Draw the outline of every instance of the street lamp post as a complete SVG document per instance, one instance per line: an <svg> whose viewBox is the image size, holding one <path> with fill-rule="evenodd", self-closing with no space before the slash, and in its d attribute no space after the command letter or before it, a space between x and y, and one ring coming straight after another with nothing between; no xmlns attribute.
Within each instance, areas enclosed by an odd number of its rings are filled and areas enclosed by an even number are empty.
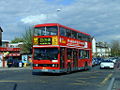
<svg viewBox="0 0 120 90"><path fill-rule="evenodd" d="M57 12L61 11L61 9L57 9Z"/></svg>

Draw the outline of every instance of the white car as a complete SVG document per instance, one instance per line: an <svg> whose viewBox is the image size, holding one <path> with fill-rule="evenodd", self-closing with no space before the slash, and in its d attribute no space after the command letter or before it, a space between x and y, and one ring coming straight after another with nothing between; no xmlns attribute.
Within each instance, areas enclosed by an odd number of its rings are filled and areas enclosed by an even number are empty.
<svg viewBox="0 0 120 90"><path fill-rule="evenodd" d="M103 68L110 68L114 69L114 62L110 60L104 60L106 61L102 61L100 64L100 68L102 69Z"/></svg>
<svg viewBox="0 0 120 90"><path fill-rule="evenodd" d="M115 59L112 60L115 64L117 60Z"/></svg>
<svg viewBox="0 0 120 90"><path fill-rule="evenodd" d="M109 59L115 63L117 62L117 59L115 58L111 58Z"/></svg>

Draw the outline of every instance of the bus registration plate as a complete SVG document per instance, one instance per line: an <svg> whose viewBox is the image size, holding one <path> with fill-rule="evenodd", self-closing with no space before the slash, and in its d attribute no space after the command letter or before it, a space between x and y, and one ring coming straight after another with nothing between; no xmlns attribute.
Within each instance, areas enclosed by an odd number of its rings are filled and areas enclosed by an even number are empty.
<svg viewBox="0 0 120 90"><path fill-rule="evenodd" d="M43 71L47 72L49 70L45 68L47 67L43 67L42 70Z"/></svg>
<svg viewBox="0 0 120 90"><path fill-rule="evenodd" d="M42 71L47 72L49 70L47 69L42 69Z"/></svg>

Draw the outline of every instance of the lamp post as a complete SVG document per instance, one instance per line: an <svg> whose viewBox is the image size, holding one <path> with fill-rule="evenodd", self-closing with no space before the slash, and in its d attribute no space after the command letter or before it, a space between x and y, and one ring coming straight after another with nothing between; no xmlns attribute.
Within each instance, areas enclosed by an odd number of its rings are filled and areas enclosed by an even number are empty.
<svg viewBox="0 0 120 90"><path fill-rule="evenodd" d="M57 12L61 11L61 9L57 9Z"/></svg>
<svg viewBox="0 0 120 90"><path fill-rule="evenodd" d="M62 19L61 16L61 12L62 10L61 9L57 9L56 11L56 15L58 20L56 21L58 22Z"/></svg>

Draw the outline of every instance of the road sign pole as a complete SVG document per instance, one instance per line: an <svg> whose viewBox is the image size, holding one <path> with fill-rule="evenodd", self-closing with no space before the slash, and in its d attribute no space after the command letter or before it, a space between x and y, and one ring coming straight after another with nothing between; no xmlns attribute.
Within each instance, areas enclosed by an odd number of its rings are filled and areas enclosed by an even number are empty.
<svg viewBox="0 0 120 90"><path fill-rule="evenodd" d="M2 59L3 63L3 69L5 66L5 60L3 55L2 57L3 61Z"/></svg>

